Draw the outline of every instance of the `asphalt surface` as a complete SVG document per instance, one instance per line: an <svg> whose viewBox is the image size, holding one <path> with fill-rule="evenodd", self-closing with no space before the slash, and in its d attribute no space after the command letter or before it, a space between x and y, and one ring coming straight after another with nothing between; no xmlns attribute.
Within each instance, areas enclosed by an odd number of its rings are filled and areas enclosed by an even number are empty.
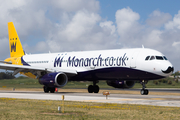
<svg viewBox="0 0 180 120"><path fill-rule="evenodd" d="M101 93L96 94L92 93L83 93L67 92L49 93L28 91L20 91L22 92L14 91L8 91L0 90L0 98L14 98L31 99L50 100L62 100L62 95L66 96L65 97L65 100L70 101L92 102L94 102L111 103L128 104L137 104L148 105L161 106L165 106L180 107L180 96L166 95L144 95L126 94L110 94L107 98ZM173 93L180 92L180 90L178 89L149 89L151 91L163 91L165 92L167 90L169 93L169 91ZM141 89L137 89L138 91ZM128 89L131 90L133 89Z"/></svg>

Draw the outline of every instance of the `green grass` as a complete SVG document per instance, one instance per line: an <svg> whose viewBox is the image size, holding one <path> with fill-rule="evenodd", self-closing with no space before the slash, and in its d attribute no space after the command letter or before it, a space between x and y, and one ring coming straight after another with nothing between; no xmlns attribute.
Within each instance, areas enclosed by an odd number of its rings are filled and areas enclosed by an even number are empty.
<svg viewBox="0 0 180 120"><path fill-rule="evenodd" d="M13 87L18 88L42 88L42 85L40 85L37 79L33 79L24 77L19 77L21 78L10 79L0 80L0 87L6 86L8 88L15 88ZM168 78L164 79L154 81L149 81L146 86L148 87L146 88L180 88L180 82L178 82L176 83L173 78ZM78 88L87 88L89 84L90 85L93 83L91 82L82 82L70 81L72 82L68 82L66 86L62 87L65 89ZM101 89L110 88L114 88L112 87L107 85L106 82L107 81L99 81L99 83L97 83ZM136 83L134 87L132 88L142 88L141 84L140 83ZM166 82L171 81L172 83L173 84L169 84ZM163 80L164 80L165 83L163 83Z"/></svg>
<svg viewBox="0 0 180 120"><path fill-rule="evenodd" d="M147 120L160 120L165 119L170 120L168 119L179 120L180 118L180 108L178 107L168 107L152 106L140 105L120 104L98 103L75 102L65 101L64 104L64 113L59 113L58 110L58 106L63 106L62 101L54 101L34 100L20 99L8 98L0 98L0 119L5 120L13 120L17 119L30 120L32 119L37 120L42 120L46 119L57 120L57 119L64 120L102 120L100 119L107 120L116 120L120 119L125 120L140 120L138 119Z"/></svg>
<svg viewBox="0 0 180 120"><path fill-rule="evenodd" d="M170 78L158 79L160 80L149 81L146 86L148 87L146 88L180 88L180 81L179 83L176 79L175 81L174 78L168 77ZM141 88L141 84L134 84L136 85L133 87L137 88L135 87L139 88L137 87ZM171 83L172 84L169 83L170 81Z"/></svg>
<svg viewBox="0 0 180 120"><path fill-rule="evenodd" d="M37 79L33 79L24 77L21 78L9 79L0 80L0 87L4 87L3 86L14 88L12 87L19 88L40 88L41 87L42 89L42 85L40 85Z"/></svg>

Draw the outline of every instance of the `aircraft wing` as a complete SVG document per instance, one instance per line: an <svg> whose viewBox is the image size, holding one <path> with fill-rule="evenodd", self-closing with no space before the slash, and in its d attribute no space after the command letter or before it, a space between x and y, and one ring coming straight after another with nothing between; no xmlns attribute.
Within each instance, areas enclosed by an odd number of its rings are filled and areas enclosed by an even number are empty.
<svg viewBox="0 0 180 120"><path fill-rule="evenodd" d="M24 65L25 66L21 65L8 64L4 64L0 63L0 69L9 70L10 70L14 71L13 75L15 75L20 72L29 72L33 73L42 72L44 71L52 73L53 72L62 72L72 74L77 74L77 71L68 69L60 69L62 68L56 69L41 68L39 67L26 66Z"/></svg>

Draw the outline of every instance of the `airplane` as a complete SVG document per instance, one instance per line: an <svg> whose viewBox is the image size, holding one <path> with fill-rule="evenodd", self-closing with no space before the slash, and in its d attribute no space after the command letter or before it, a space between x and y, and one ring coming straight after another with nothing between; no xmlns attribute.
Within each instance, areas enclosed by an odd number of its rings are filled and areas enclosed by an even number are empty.
<svg viewBox="0 0 180 120"><path fill-rule="evenodd" d="M0 62L0 69L8 70L12 70L14 75L19 73L31 78L38 79L40 84L44 85L43 89L45 93L54 93L56 88L60 88L66 85L68 81L91 81L93 84L88 86L88 93L99 93L99 86L96 84L101 80L106 80L107 85L117 88L131 88L135 85L135 81L139 81L142 85L142 89L140 91L141 95L148 95L149 91L146 88L146 83L150 80L154 80L164 78L170 76L173 72L174 68L167 58L161 53L155 50L142 47L143 48L121 49L103 50L68 52L53 53L35 54L25 54L19 38L15 28L13 22L8 22L9 43L10 53L10 57Z"/></svg>

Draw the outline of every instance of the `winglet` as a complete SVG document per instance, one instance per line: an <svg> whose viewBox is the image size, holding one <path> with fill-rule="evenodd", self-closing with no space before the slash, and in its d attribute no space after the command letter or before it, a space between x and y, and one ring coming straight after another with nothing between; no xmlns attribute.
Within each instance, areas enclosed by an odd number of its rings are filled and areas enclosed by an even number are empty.
<svg viewBox="0 0 180 120"><path fill-rule="evenodd" d="M24 54L24 52L19 38L15 28L13 22L8 22L8 26L9 40L10 55L12 57L22 57Z"/></svg>

